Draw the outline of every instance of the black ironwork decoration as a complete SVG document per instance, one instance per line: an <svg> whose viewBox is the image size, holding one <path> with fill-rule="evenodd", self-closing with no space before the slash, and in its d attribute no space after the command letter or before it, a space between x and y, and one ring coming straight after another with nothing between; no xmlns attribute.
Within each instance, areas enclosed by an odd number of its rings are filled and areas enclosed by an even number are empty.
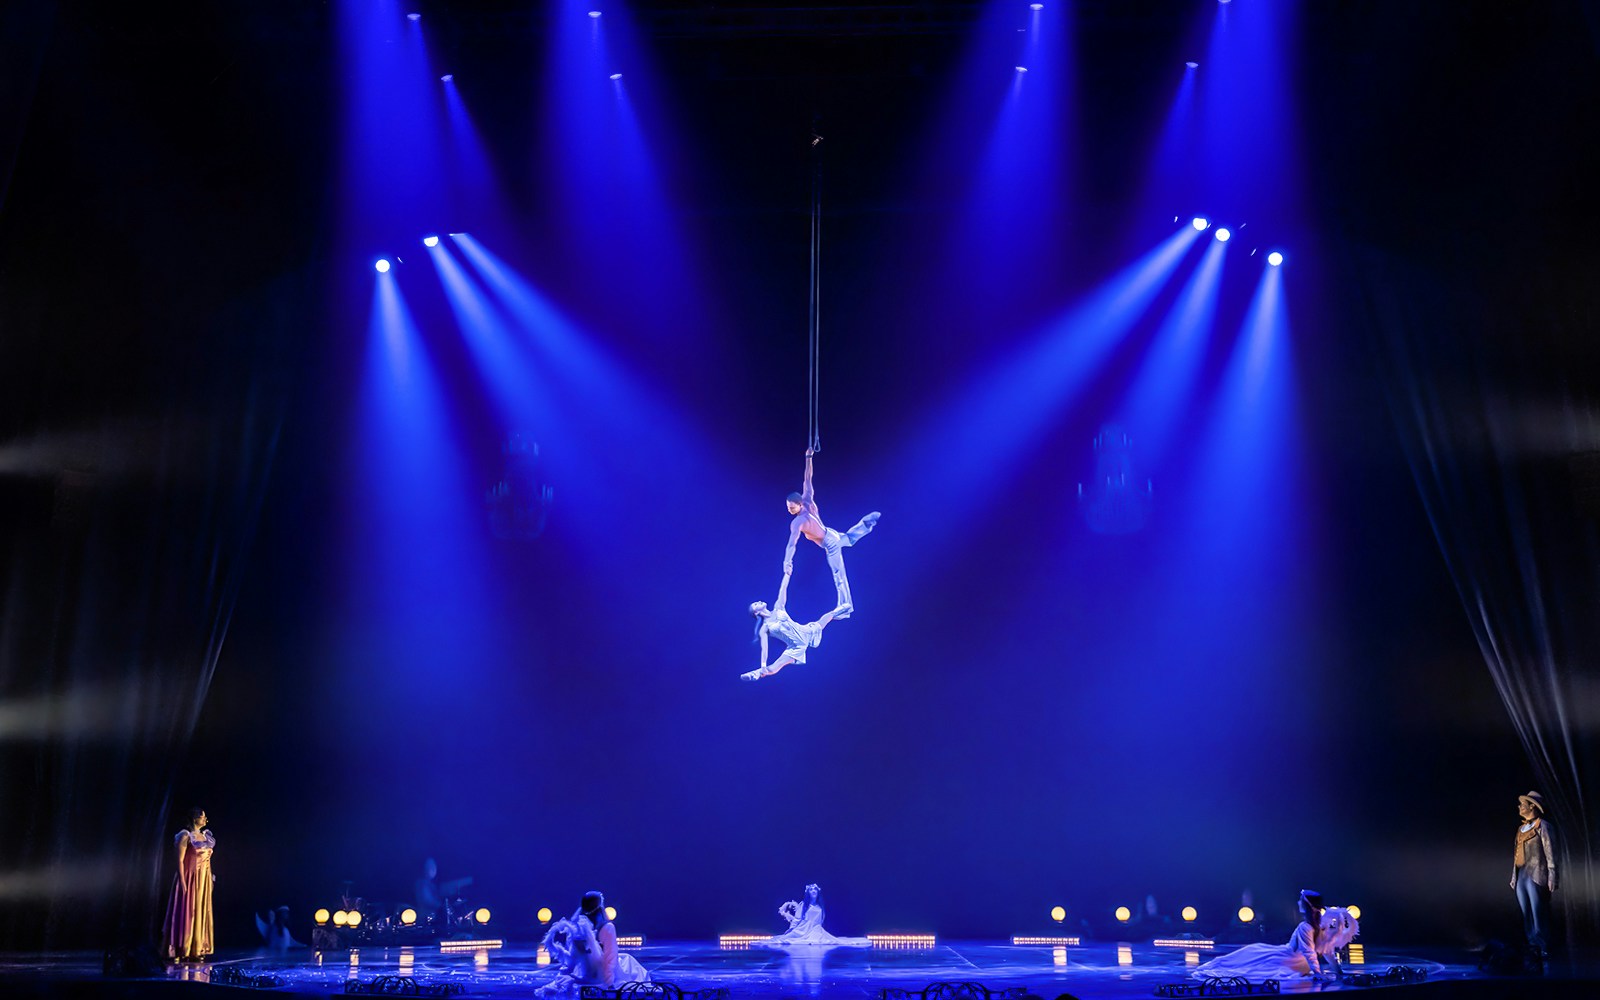
<svg viewBox="0 0 1600 1000"><path fill-rule="evenodd" d="M1025 987L1012 987L995 990L976 982L941 982L932 983L919 991L893 987L885 988L880 991L880 1000L968 1000L1021 1000L1029 994Z"/></svg>
<svg viewBox="0 0 1600 1000"><path fill-rule="evenodd" d="M1214 976L1205 978L1198 982L1167 983L1155 988L1155 996L1166 998L1230 996L1275 995L1281 992L1281 983L1275 979L1268 979L1254 985L1242 977L1226 977Z"/></svg>
<svg viewBox="0 0 1600 1000"><path fill-rule="evenodd" d="M420 982L410 976L396 975L383 975L366 982L355 979L345 980L344 992L348 994L431 997L447 997L466 992L463 984L451 982L435 983Z"/></svg>
<svg viewBox="0 0 1600 1000"><path fill-rule="evenodd" d="M1343 978L1343 984L1360 987L1371 987L1424 981L1428 975L1427 969L1405 966L1393 966L1381 972L1347 973Z"/></svg>
<svg viewBox="0 0 1600 1000"><path fill-rule="evenodd" d="M646 1000L651 997L657 1000L729 1000L731 993L727 987L709 987L696 990L686 990L671 981L646 981L626 983L614 988L589 985L581 987L580 996L586 1000Z"/></svg>
<svg viewBox="0 0 1600 1000"><path fill-rule="evenodd" d="M261 973L234 966L224 965L211 967L208 979L210 984L259 989L275 989L283 986L287 983L284 978L268 973Z"/></svg>

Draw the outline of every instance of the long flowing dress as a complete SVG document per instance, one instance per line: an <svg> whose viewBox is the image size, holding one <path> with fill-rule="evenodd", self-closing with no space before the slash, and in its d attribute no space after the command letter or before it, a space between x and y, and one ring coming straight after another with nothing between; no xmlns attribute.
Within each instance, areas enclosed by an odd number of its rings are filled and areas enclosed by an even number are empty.
<svg viewBox="0 0 1600 1000"><path fill-rule="evenodd" d="M594 932L588 918L576 915L571 921L557 921L545 939L545 944L560 970L555 977L535 991L537 996L545 997L577 994L584 985L606 985L606 968L610 970L610 987L615 988L628 983L652 981L650 975L635 957L619 950L614 925L606 923L599 932ZM589 954L574 947L574 941L594 933L596 948ZM556 943L556 936L565 936L567 943Z"/></svg>
<svg viewBox="0 0 1600 1000"><path fill-rule="evenodd" d="M1270 979L1281 980L1306 977L1321 970L1321 961L1316 949L1314 934L1309 923L1301 921L1287 945L1260 943L1247 945L1196 968L1191 975L1200 978L1214 977L1241 978L1254 983Z"/></svg>
<svg viewBox="0 0 1600 1000"><path fill-rule="evenodd" d="M164 922L163 936L168 957L177 960L199 960L213 954L213 881L211 871L211 856L215 846L215 837L208 829L197 835L186 829L176 835L174 843L183 848Z"/></svg>
<svg viewBox="0 0 1600 1000"><path fill-rule="evenodd" d="M773 937L752 943L751 948L767 948L779 950L814 947L845 947L868 948L872 946L868 938L837 938L823 928L824 908L816 904L807 908L789 931Z"/></svg>

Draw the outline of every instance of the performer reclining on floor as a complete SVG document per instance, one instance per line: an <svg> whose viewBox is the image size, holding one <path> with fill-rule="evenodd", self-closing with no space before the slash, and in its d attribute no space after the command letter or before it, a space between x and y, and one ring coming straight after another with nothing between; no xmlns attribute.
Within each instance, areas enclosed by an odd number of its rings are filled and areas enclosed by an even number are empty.
<svg viewBox="0 0 1600 1000"><path fill-rule="evenodd" d="M1317 981L1323 981L1330 966L1333 973L1342 978L1343 972L1336 951L1352 941L1359 932L1359 924L1342 908L1326 908L1320 893L1303 889L1298 904L1302 918L1289 942L1283 946L1264 943L1247 945L1196 968L1191 975L1201 978L1241 978L1257 983L1267 980L1299 979L1308 976Z"/></svg>
<svg viewBox="0 0 1600 1000"><path fill-rule="evenodd" d="M836 585L837 605L831 616L841 619L849 618L854 608L841 549L852 546L873 530L881 515L876 511L870 512L843 534L825 526L820 518L813 487L813 449L807 448L802 492L789 494L786 503L789 513L793 515L783 565L783 574L786 582L792 572L793 560L798 539L802 534L824 549Z"/></svg>
<svg viewBox="0 0 1600 1000"><path fill-rule="evenodd" d="M579 910L569 919L559 920L552 924L540 945L547 950L558 970L556 978L535 992L540 996L577 993L580 986L600 985L608 989L622 983L650 981L650 975L633 956L619 953L615 925L606 915L603 895L596 890L584 894Z"/></svg>
<svg viewBox="0 0 1600 1000"><path fill-rule="evenodd" d="M812 883L805 887L803 901L788 901L780 907L779 912L789 923L790 928L786 933L751 943L752 948L788 949L810 947L872 947L868 938L837 938L823 928L825 913L819 885Z"/></svg>
<svg viewBox="0 0 1600 1000"><path fill-rule="evenodd" d="M759 620L755 635L760 644L760 668L741 674L742 680L753 681L775 674L790 664L805 663L807 650L820 644L822 632L829 622L840 615L837 610L829 612L816 621L802 624L789 617L785 610L789 577L784 576L775 606L769 609L765 602L758 601L751 604L748 611ZM767 664L769 645L769 635L774 635L785 645L785 652L771 664Z"/></svg>

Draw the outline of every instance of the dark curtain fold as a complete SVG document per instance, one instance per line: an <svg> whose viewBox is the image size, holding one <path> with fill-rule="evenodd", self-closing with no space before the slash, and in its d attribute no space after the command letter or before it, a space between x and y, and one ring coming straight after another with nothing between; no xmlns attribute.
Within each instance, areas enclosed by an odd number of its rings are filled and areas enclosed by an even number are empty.
<svg viewBox="0 0 1600 1000"><path fill-rule="evenodd" d="M1566 910L1569 939L1592 933L1600 914L1592 823L1600 686L1600 507L1585 487L1584 470L1600 449L1600 357L1594 348L1600 268L1596 262L1492 267L1460 249L1427 266L1379 252L1356 253L1354 277L1365 290L1379 373L1416 486L1473 635L1526 755L1529 784L1541 792L1561 836L1562 874L1556 900ZM1508 819L1515 796L1529 788L1507 788ZM1513 866L1508 822L1506 876Z"/></svg>

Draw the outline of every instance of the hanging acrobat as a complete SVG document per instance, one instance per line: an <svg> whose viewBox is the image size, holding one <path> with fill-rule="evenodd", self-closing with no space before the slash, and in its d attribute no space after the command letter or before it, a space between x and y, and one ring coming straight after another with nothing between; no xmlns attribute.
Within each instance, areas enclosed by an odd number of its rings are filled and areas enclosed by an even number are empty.
<svg viewBox="0 0 1600 1000"><path fill-rule="evenodd" d="M792 517L777 601L771 609L761 601L751 604L749 612L760 620L756 633L761 644L761 668L741 675L744 680L754 680L773 675L789 664L805 662L805 651L819 644L823 628L833 620L851 617L854 607L842 552L872 531L881 515L877 510L869 513L843 534L824 525L816 506L813 482L814 455L820 446L818 414L820 354L820 156L817 152L821 139L814 135L811 143L815 156L813 178L811 231L808 404L809 432L802 491L789 494L786 507ZM824 550L836 587L836 607L816 621L801 625L788 616L785 609L796 546L802 534ZM766 663L769 635L775 634L784 642L786 650L773 664Z"/></svg>

